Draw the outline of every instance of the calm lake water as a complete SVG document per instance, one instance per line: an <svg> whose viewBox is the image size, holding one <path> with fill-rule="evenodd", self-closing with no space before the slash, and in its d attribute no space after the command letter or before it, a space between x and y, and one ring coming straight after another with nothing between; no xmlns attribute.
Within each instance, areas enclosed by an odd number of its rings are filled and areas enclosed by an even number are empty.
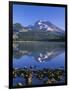
<svg viewBox="0 0 69 90"><path fill-rule="evenodd" d="M65 69L65 46L64 42L38 42L34 41L32 42L14 42L13 45L13 68L18 68L18 69L26 67L27 68L33 67L31 68L36 69L38 70L39 68L40 70L44 68L48 68L52 69L61 68ZM13 79L13 85L17 85L16 84L21 82L21 83L26 81L21 77L17 77ZM42 84L43 84L43 80L39 80L34 77L33 76L32 83L33 85ZM62 79L61 83L63 81ZM47 79L46 77L45 80Z"/></svg>

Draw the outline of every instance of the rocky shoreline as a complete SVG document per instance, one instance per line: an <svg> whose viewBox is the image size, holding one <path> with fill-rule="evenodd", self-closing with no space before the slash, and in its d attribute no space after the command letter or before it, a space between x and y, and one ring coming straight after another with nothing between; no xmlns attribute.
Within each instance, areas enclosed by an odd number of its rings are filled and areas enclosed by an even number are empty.
<svg viewBox="0 0 69 90"><path fill-rule="evenodd" d="M36 66L34 70L34 67L33 69L31 65L30 68L25 67L23 68L17 69L19 68L14 68L13 71L13 78L22 77L25 79L25 83L23 82L24 83L20 83L20 82L16 84L17 85L13 87L17 87L26 86L32 85L32 78L34 77L39 80L42 80L47 77L48 79L43 81L43 84L55 84L59 82L63 82L66 81L62 79L65 77L65 72L63 68L52 69L46 68L41 69L43 70L39 69L36 69Z"/></svg>

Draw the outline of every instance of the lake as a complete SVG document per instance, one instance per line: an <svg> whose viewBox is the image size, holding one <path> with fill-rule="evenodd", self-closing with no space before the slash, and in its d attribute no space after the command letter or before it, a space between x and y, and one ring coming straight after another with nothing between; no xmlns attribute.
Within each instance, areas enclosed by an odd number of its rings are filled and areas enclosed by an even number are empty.
<svg viewBox="0 0 69 90"><path fill-rule="evenodd" d="M25 86L30 85L37 85L48 84L52 82L53 84L53 82L56 83L63 83L65 82L65 78L64 74L62 75L58 75L62 77L62 79L61 80L57 80L56 76L59 74L55 74L58 72L63 70L64 72L65 68L65 43L63 42L46 42L40 41L42 42L38 41L24 41L26 42L22 41L24 42L18 41L20 42L14 42L13 45L13 68L15 69L14 72L18 74L13 74L16 76L14 77L13 78L13 86L20 85L20 83L23 83L21 84ZM30 73L28 77L25 76L27 75L25 75L28 72L26 71L30 71L33 73ZM49 73L49 76L52 78L50 78L46 75L48 75ZM23 76L18 76L20 75L24 75ZM46 74L44 73L45 71L46 73ZM22 70L23 68L23 72ZM25 74L23 73L25 72ZM54 81L53 79L54 77ZM19 74L18 73L19 71Z"/></svg>

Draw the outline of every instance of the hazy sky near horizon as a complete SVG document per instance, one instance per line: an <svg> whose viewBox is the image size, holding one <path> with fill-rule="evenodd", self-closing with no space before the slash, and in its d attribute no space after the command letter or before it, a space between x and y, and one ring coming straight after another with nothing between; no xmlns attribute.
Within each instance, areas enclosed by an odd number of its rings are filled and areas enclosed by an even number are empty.
<svg viewBox="0 0 69 90"><path fill-rule="evenodd" d="M44 6L40 6L26 5L22 5L14 4L13 7L13 23L21 23L23 26L32 25L38 20L50 21L51 22L60 28L65 30L65 8L61 7L56 7Z"/></svg>

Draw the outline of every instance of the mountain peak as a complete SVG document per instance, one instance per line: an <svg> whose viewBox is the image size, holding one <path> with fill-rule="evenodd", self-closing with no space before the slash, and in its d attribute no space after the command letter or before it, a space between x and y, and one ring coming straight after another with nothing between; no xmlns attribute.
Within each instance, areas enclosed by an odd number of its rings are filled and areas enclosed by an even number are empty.
<svg viewBox="0 0 69 90"><path fill-rule="evenodd" d="M23 27L21 24L17 23L13 25L14 29L19 29L19 30L23 28L28 29L26 30L31 30L32 32L32 30L36 31L40 30L41 31L47 31L55 33L59 33L60 34L64 33L64 30L61 29L52 23L53 22L42 20L38 20L33 24L35 25L28 25L27 27Z"/></svg>
<svg viewBox="0 0 69 90"><path fill-rule="evenodd" d="M43 20L39 20L35 22L37 23L34 24L34 28L38 30L40 30L51 31L56 32L65 32L63 30L56 26L57 25L52 24L52 22Z"/></svg>

